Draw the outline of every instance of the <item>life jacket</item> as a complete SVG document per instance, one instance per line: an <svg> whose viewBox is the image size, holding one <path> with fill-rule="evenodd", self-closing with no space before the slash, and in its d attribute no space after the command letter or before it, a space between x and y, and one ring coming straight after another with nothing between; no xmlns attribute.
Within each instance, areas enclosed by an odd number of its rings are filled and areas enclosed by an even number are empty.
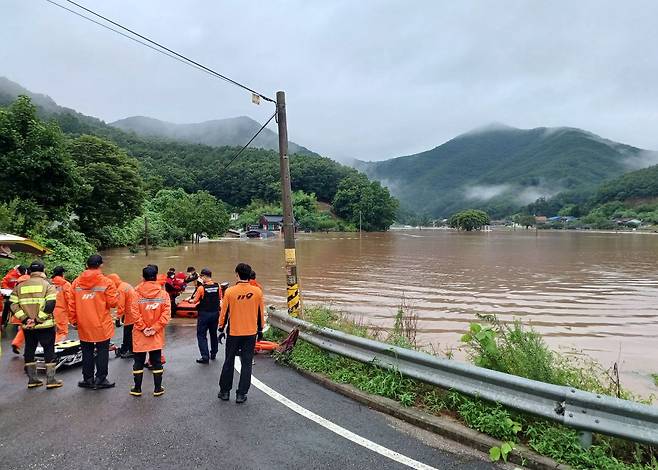
<svg viewBox="0 0 658 470"><path fill-rule="evenodd" d="M215 282L207 284L203 284L204 294L202 298L199 302L197 306L197 310L201 312L219 312L220 302L220 288L218 283Z"/></svg>

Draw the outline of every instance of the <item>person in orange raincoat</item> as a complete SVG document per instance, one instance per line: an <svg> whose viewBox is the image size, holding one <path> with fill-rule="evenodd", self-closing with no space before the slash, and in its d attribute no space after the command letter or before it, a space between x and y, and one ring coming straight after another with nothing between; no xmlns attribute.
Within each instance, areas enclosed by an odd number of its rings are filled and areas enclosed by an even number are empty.
<svg viewBox="0 0 658 470"><path fill-rule="evenodd" d="M87 261L87 269L77 278L72 282L72 292L69 303L69 317L70 323L78 328L78 334L81 344L82 356L83 380L78 382L78 386L85 388L101 389L114 387L115 383L107 381L110 340L114 333L114 325L109 309L117 306L119 299L117 290L113 282L102 273L101 269L103 262L102 257L97 254L89 257Z"/></svg>
<svg viewBox="0 0 658 470"><path fill-rule="evenodd" d="M20 348L24 345L25 341L25 337L22 328L20 328L21 322L12 315L10 319L10 323L17 325L19 327L15 336L11 343L12 351L16 354L20 354ZM17 285L31 278L26 267L25 269L25 273L18 277L15 281L14 285L12 289L15 289Z"/></svg>
<svg viewBox="0 0 658 470"><path fill-rule="evenodd" d="M9 291L13 290L18 282L18 278L26 274L28 269L23 265L17 265L9 270L0 283L0 287L4 290ZM4 300L4 304L2 314L2 326L6 326L8 320L11 312L9 306L10 305L9 298L8 292Z"/></svg>
<svg viewBox="0 0 658 470"><path fill-rule="evenodd" d="M57 293L56 305L54 312L54 316L56 324L56 337L55 342L66 341L68 334L68 325L69 321L68 304L71 293L71 284L64 278L65 268L61 266L56 266L52 272L51 283L56 287Z"/></svg>
<svg viewBox="0 0 658 470"><path fill-rule="evenodd" d="M119 319L123 322L123 337L122 344L119 350L119 356L122 358L129 358L133 357L132 340L132 336L134 320L131 309L133 298L135 294L134 288L129 284L121 280L118 274L114 273L106 276L113 281L117 289L119 297L116 314Z"/></svg>
<svg viewBox="0 0 658 470"><path fill-rule="evenodd" d="M162 396L166 390L162 387L163 369L161 359L161 353L165 344L165 327L171 319L171 308L169 296L157 279L157 272L153 266L148 266L143 269L144 282L140 283L135 289L136 294L133 299L131 309L134 318L133 341L134 360L133 371L134 385L129 392L133 396L141 396L144 366L147 353L151 362L154 382L154 396Z"/></svg>

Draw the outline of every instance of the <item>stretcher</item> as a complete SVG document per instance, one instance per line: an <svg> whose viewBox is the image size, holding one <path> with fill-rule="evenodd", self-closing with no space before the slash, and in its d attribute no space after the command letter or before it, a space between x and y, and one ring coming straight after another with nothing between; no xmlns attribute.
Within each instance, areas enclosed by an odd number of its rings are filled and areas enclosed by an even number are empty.
<svg viewBox="0 0 658 470"><path fill-rule="evenodd" d="M71 367L82 363L82 353L80 341L76 340L66 340L61 342L55 343L55 355L56 369L63 367ZM42 346L38 346L35 353L35 357L37 364L37 369L41 370L45 370L45 364L43 350ZM114 352L117 348L116 345L110 342L109 350Z"/></svg>

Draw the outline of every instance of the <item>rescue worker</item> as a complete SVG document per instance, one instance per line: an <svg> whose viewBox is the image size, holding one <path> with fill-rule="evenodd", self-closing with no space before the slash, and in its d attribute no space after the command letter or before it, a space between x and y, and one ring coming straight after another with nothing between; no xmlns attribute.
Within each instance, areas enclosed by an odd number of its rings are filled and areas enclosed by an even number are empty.
<svg viewBox="0 0 658 470"><path fill-rule="evenodd" d="M165 328L171 317L170 302L167 293L157 281L157 273L152 266L148 266L143 269L143 277L144 281L135 288L135 293L131 305L132 316L135 320L133 334L134 363L133 368L134 387L130 391L131 396L142 396L142 384L144 367L147 353L151 364L154 382L154 396L162 396L165 391L162 386L163 370L161 358L161 353L165 344Z"/></svg>
<svg viewBox="0 0 658 470"><path fill-rule="evenodd" d="M17 332L14 338L11 343L12 351L16 354L20 354L20 349L25 342L25 338L23 330L20 326L21 326L21 322L12 314L10 318L10 323L17 325ZM16 285L29 279L30 279L29 269L26 266L25 273L18 277Z"/></svg>
<svg viewBox="0 0 658 470"><path fill-rule="evenodd" d="M120 346L118 355L122 358L129 358L133 357L132 340L132 336L134 320L131 308L133 299L135 295L135 291L131 285L121 280L118 274L114 273L107 276L114 284L118 293L118 301L116 313L118 319L122 320L123 326L123 337L121 346Z"/></svg>
<svg viewBox="0 0 658 470"><path fill-rule="evenodd" d="M57 293L56 288L48 280L44 272L44 264L40 261L33 261L29 267L30 277L16 285L10 297L11 310L15 318L21 322L21 327L25 337L25 349L24 353L25 367L28 377L28 388L35 388L43 385L42 381L37 378L37 364L35 360L36 347L40 344L43 348L46 367L46 388L50 389L61 387L63 382L55 378L55 326L54 311L56 303Z"/></svg>
<svg viewBox="0 0 658 470"><path fill-rule="evenodd" d="M65 268L61 266L56 266L52 272L51 282L55 287L57 291L57 296L54 314L56 325L56 337L55 342L58 343L67 339L68 333L69 316L68 311L68 304L71 293L71 284L64 278Z"/></svg>
<svg viewBox="0 0 658 470"><path fill-rule="evenodd" d="M237 283L226 290L226 294L222 302L219 323L220 337L226 335L225 358L219 382L219 389L218 398L224 401L229 400L233 382L235 357L239 354L241 362L241 369L239 383L236 392L236 403L244 403L247 399L247 394L250 389L252 365L256 341L261 340L264 323L264 306L262 290L250 284L249 280L252 270L250 266L244 263L239 263L235 268Z"/></svg>
<svg viewBox="0 0 658 470"><path fill-rule="evenodd" d="M195 304L198 312L197 323L197 335L198 345L201 356L196 362L202 364L208 364L210 360L215 360L218 349L218 339L217 330L220 302L221 297L219 284L212 280L212 272L207 268L202 268L200 275L202 285L197 288L191 301ZM210 336L210 352L208 349L208 333Z"/></svg>
<svg viewBox="0 0 658 470"><path fill-rule="evenodd" d="M17 265L9 270L0 283L1 288L6 291L12 291L17 284L19 278L27 273L27 267L23 265ZM3 326L7 324L10 315L9 300L9 294L7 294L4 301L2 316L2 324Z"/></svg>
<svg viewBox="0 0 658 470"><path fill-rule="evenodd" d="M100 255L96 254L89 257L86 264L87 268L80 276L73 281L69 305L70 324L77 326L83 356L82 365L83 380L77 383L81 388L102 389L114 387L115 383L107 380L109 355L109 344L114 332L114 327L110 309L117 306L119 299L117 290L113 282L104 275L101 270L103 260Z"/></svg>

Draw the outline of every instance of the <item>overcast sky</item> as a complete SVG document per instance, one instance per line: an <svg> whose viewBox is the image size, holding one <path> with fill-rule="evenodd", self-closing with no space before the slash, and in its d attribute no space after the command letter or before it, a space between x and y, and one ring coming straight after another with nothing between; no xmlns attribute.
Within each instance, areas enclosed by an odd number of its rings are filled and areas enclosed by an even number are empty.
<svg viewBox="0 0 658 470"><path fill-rule="evenodd" d="M658 149L658 1L536 1L524 0L512 1L384 1L364 0L324 1L80 0L81 3L271 97L279 89L287 92L290 139L328 157L379 160L431 149L460 133L495 121L522 128L545 126L571 126L584 128L608 138L644 148ZM138 114L180 123L247 115L262 122L273 112L270 104L252 105L249 93L156 53L41 0L0 0L0 73L33 91L48 94L60 104L109 121Z"/></svg>

